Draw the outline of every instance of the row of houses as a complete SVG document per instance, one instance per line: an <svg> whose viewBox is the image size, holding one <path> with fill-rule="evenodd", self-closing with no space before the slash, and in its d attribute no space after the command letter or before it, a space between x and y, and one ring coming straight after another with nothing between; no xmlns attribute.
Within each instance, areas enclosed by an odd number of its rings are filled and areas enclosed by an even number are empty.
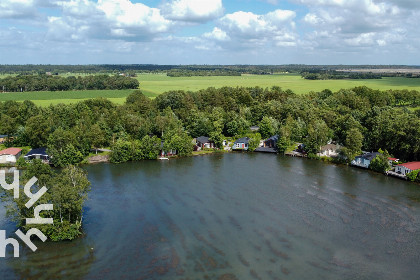
<svg viewBox="0 0 420 280"><path fill-rule="evenodd" d="M0 151L0 164L13 164L17 162L22 153L22 149L18 148L11 147ZM46 148L35 148L37 149L32 149L31 151L24 155L24 159L28 161L35 159L39 159L43 161L45 163L49 163L50 158L46 151Z"/></svg>
<svg viewBox="0 0 420 280"><path fill-rule="evenodd" d="M392 175L399 177L405 178L406 175L412 172L420 169L420 161L414 162L410 162L398 164L400 159L388 157L389 166L394 167L393 170L387 172L387 174ZM381 154L378 152L368 152L358 156L351 162L351 165L364 168L369 168L370 165L373 159Z"/></svg>
<svg viewBox="0 0 420 280"><path fill-rule="evenodd" d="M398 164L400 159L389 157L388 160L390 166L395 168L391 171L386 174L394 175L405 178L407 174L420 169L420 162L410 162ZM355 158L351 163L351 165L364 168L369 168L371 161L381 153L378 152L366 152L361 155L355 157ZM254 151L259 152L264 152L275 153L277 152L276 148L279 138L278 134L267 139L262 141L261 145ZM341 146L337 144L330 143L321 147L320 151L317 155L321 157L323 156L328 157L338 157L339 155ZM250 138L246 137L238 139L234 143L232 150L247 150L249 146L249 142ZM300 155L304 155L304 145L300 144L295 152Z"/></svg>

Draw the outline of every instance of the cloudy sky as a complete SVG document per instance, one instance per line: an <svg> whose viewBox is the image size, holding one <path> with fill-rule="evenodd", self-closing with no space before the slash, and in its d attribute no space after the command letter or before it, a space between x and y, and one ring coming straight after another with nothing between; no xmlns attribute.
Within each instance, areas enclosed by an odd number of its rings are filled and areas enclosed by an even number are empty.
<svg viewBox="0 0 420 280"><path fill-rule="evenodd" d="M312 64L399 64L420 65L420 0L222 0L25 0L0 0L0 64L96 64L100 63L157 64L287 64L291 63Z"/></svg>

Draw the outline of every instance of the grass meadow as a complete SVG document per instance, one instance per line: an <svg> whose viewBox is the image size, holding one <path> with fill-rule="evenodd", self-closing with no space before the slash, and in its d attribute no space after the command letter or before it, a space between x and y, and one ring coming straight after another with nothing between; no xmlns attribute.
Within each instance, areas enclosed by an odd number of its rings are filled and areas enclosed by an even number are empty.
<svg viewBox="0 0 420 280"><path fill-rule="evenodd" d="M227 76L207 77L169 77L164 74L139 74L137 77L140 83L140 88L146 96L153 98L166 91L175 90L195 91L211 87L219 88L225 86L237 87L235 86L251 87L258 86L263 88L275 86L279 86L284 89L290 89L296 93L301 94L313 91L320 91L326 89L334 91L345 88L351 88L364 85L371 88L380 90L397 89L420 90L420 79L412 79L400 77L393 77L376 80L306 80L301 78L300 75L294 74L258 75ZM107 98L118 104L124 103L125 99L133 90L86 90L82 91L48 92L1 93L0 94L0 101L13 100L18 101L31 100L36 104L42 106L47 106L51 104L66 103L64 104L72 103L91 98L102 97Z"/></svg>

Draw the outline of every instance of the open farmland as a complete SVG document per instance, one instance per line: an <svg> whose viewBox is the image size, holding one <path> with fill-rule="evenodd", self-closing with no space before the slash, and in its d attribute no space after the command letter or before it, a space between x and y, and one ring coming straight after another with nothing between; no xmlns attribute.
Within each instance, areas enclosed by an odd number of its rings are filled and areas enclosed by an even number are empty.
<svg viewBox="0 0 420 280"><path fill-rule="evenodd" d="M296 74L256 75L228 76L204 77L169 77L164 74L139 74L137 77L140 83L140 87L145 95L152 98L166 91L175 90L195 91L211 87L219 88L225 86L237 87L235 86L251 87L258 86L264 88L266 87L279 86L285 89L290 89L299 94L326 89L334 91L344 88L351 88L364 85L371 88L380 90L397 89L420 90L420 79L413 79L401 77L388 77L378 80L304 80L300 75ZM51 104L66 103L74 103L86 99L100 97L107 98L116 103L121 104L125 101L125 98L134 90L86 90L82 91L48 92L1 93L0 94L0 101L13 100L17 101L32 100L36 105L47 106Z"/></svg>
<svg viewBox="0 0 420 280"><path fill-rule="evenodd" d="M251 87L258 86L264 88L266 87L279 86L284 89L290 89L299 94L307 93L311 91L320 91L327 89L334 91L344 88L351 88L364 85L371 88L380 90L395 89L399 89L420 90L420 79L413 79L401 77L387 77L382 79L374 80L306 80L297 74L256 75L228 76L204 77L168 77L163 74L141 74L136 77L140 83L140 88L151 93L160 94L166 91L175 90L179 90L194 91L210 87L214 87L219 88L225 86L237 87L235 86Z"/></svg>

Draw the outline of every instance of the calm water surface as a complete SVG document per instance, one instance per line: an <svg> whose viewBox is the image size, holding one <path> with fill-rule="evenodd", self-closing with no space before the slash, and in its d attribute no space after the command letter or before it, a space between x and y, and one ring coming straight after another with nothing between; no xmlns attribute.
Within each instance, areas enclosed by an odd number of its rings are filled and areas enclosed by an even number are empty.
<svg viewBox="0 0 420 280"><path fill-rule="evenodd" d="M0 279L238 279L420 279L420 186L363 170L327 164L317 161L260 154L227 154L162 161L151 161L118 165L104 164L87 166L92 187L84 219L85 236L74 242L56 243L37 243L39 249L35 254L24 248L20 259L0 259ZM0 207L0 229L5 229L10 233L15 231L14 225L4 220L4 208Z"/></svg>

